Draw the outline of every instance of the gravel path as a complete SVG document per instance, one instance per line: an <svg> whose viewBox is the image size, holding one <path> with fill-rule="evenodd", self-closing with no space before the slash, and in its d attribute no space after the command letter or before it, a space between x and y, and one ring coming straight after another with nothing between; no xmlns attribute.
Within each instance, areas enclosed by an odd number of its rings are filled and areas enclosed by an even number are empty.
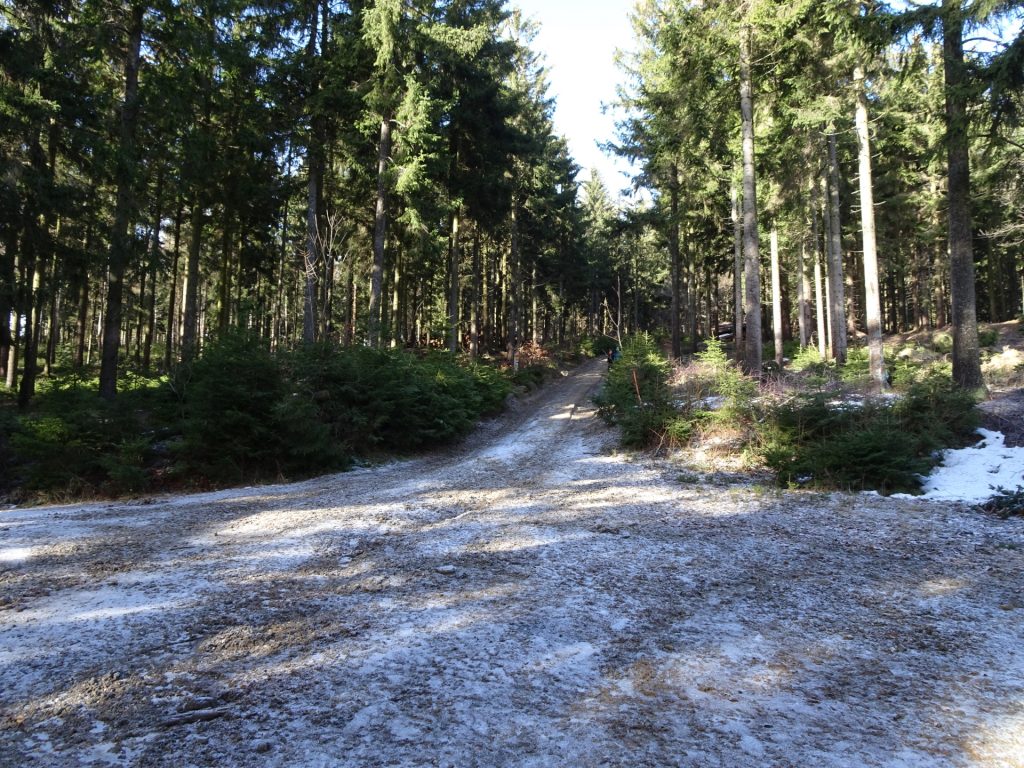
<svg viewBox="0 0 1024 768"><path fill-rule="evenodd" d="M611 433L595 417L589 398L604 372L597 361L552 386L523 411L487 425L464 446L447 455L282 486L129 503L0 512L0 766L1024 766L1024 520L1002 521L949 505L838 494L782 493L755 485L690 484L666 463L615 454Z"/></svg>

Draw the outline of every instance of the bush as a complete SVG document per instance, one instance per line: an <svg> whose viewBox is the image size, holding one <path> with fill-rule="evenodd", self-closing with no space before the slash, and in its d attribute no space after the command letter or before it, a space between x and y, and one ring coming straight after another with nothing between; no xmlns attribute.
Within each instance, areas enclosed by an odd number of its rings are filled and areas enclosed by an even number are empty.
<svg viewBox="0 0 1024 768"><path fill-rule="evenodd" d="M542 385L549 374L551 369L545 365L537 364L532 365L521 366L518 370L510 373L509 378L513 385L530 389L534 389Z"/></svg>
<svg viewBox="0 0 1024 768"><path fill-rule="evenodd" d="M669 363L659 352L653 338L645 333L624 339L621 358L610 367L604 388L596 399L600 415L607 421L621 426L623 444L630 446L646 446L660 442L665 436L667 424L677 415L671 401L671 393L668 383Z"/></svg>
<svg viewBox="0 0 1024 768"><path fill-rule="evenodd" d="M932 348L937 352L941 354L948 354L952 352L953 346L953 339L949 332L936 332L932 338Z"/></svg>
<svg viewBox="0 0 1024 768"><path fill-rule="evenodd" d="M494 368L475 363L464 363L446 353L434 352L420 358L407 352L355 348L336 350L323 346L294 353L290 373L297 392L315 403L318 420L327 426L330 435L348 454L379 450L409 450L433 443L448 441L465 433L483 415L500 411L511 388L507 380Z"/></svg>
<svg viewBox="0 0 1024 768"><path fill-rule="evenodd" d="M713 388L724 400L721 408L714 412L714 419L721 421L731 421L747 419L751 414L754 400L758 393L758 385L754 380L744 374L726 354L723 342L713 339L706 342L706 349L697 355L698 360L713 371Z"/></svg>
<svg viewBox="0 0 1024 768"><path fill-rule="evenodd" d="M110 405L96 395L96 382L68 379L43 388L28 414L18 414L11 396L0 402L0 465L3 483L26 491L73 496L145 491L166 474L194 482L231 483L344 468L356 454L416 449L451 440L467 432L482 415L500 412L512 385L498 368L461 360L444 353L415 354L359 348L337 350L324 344L274 356L261 339L232 332L213 342L193 364L181 367L170 382L123 377L116 404Z"/></svg>
<svg viewBox="0 0 1024 768"><path fill-rule="evenodd" d="M613 351L619 347L618 341L614 338L606 335L584 338L580 343L580 353L585 356L590 357L598 357L606 355L608 351Z"/></svg>
<svg viewBox="0 0 1024 768"><path fill-rule="evenodd" d="M912 387L902 399L895 401L870 401L861 406L852 403L836 407L825 394L799 396L770 412L762 454L767 465L777 472L779 483L854 490L873 489L885 493L900 491L914 492L920 490L921 476L935 466L940 448L964 444L970 440L977 425L977 416L971 396L953 387L946 381L933 377Z"/></svg>
<svg viewBox="0 0 1024 768"><path fill-rule="evenodd" d="M997 330L989 328L991 329L979 329L979 346L982 348L993 347L997 344L999 336Z"/></svg>
<svg viewBox="0 0 1024 768"><path fill-rule="evenodd" d="M144 491L148 484L147 465L152 455L153 442L165 429L158 419L167 409L161 401L168 398L161 381L137 379L124 384L115 404L108 403L96 394L96 382L72 377L54 381L40 390L28 413L8 417L5 429L10 434L8 463L13 483L23 491L44 493L50 496L65 497L133 493Z"/></svg>
<svg viewBox="0 0 1024 768"><path fill-rule="evenodd" d="M262 341L242 334L232 333L224 336L210 345L199 359L178 371L172 386L181 399L183 442L180 459L189 473L220 481L236 482L252 479L270 470L282 470L281 457L286 454L280 407L286 393L281 371L276 360Z"/></svg>

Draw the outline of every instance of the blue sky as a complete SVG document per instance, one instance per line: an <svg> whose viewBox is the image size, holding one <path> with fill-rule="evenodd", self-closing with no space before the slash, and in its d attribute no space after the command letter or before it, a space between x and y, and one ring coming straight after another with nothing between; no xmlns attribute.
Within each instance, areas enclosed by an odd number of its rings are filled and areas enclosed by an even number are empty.
<svg viewBox="0 0 1024 768"><path fill-rule="evenodd" d="M632 45L632 33L629 16L635 0L511 0L528 16L538 21L542 27L533 47L544 54L550 74L551 94L557 99L555 117L556 130L567 137L573 155L582 168L581 180L589 177L589 168L596 168L613 194L629 183L619 170L628 170L628 165L603 154L596 144L614 138L614 116L602 114L601 105L615 100L615 85L623 79L613 62L616 48L629 49Z"/></svg>

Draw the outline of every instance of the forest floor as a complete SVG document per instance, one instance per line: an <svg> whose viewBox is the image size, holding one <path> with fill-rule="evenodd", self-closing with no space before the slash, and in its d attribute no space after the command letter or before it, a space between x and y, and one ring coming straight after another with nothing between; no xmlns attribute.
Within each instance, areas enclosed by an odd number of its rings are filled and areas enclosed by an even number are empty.
<svg viewBox="0 0 1024 768"><path fill-rule="evenodd" d="M605 365L586 364L447 454L293 484L127 502L0 511L0 766L798 766L1024 766L1024 520L989 517L965 505L836 493L784 492L728 473L687 481L671 461L621 453L589 401Z"/></svg>

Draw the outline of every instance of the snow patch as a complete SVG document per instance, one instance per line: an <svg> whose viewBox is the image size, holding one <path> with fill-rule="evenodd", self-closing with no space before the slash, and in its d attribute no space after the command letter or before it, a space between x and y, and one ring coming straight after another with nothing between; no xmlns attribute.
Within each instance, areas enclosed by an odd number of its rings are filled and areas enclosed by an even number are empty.
<svg viewBox="0 0 1024 768"><path fill-rule="evenodd" d="M1006 447L1003 433L979 428L982 440L971 448L944 450L941 463L923 480L923 495L894 494L892 498L914 498L941 501L960 501L980 503L994 496L998 487L1013 491L1024 485L1024 447Z"/></svg>

